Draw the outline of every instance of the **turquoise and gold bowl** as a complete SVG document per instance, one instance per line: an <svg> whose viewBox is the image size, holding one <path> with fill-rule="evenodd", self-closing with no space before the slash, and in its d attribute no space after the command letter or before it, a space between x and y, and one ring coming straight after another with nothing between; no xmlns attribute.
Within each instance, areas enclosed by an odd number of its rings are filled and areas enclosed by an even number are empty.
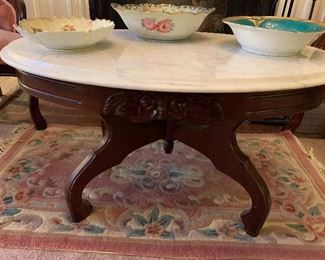
<svg viewBox="0 0 325 260"><path fill-rule="evenodd" d="M325 25L323 24L310 21L291 18L286 18L271 16L257 17L239 16L237 17L230 17L223 19L223 22L229 25L233 31L236 38L244 50L258 54L273 56L290 56L299 53L305 46L309 44L322 34L325 30Z"/></svg>

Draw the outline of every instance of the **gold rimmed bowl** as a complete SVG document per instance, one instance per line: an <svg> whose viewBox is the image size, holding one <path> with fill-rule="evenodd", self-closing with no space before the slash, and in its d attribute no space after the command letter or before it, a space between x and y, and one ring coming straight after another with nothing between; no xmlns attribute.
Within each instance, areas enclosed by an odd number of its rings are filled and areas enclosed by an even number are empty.
<svg viewBox="0 0 325 260"><path fill-rule="evenodd" d="M80 17L54 17L52 18L39 18L25 19L20 22L19 26L15 26L15 29L25 38L32 42L46 47L51 49L66 50L86 48L92 46L106 38L110 32L114 29L114 22L107 20L92 20Z"/></svg>
<svg viewBox="0 0 325 260"><path fill-rule="evenodd" d="M325 32L325 25L321 23L317 23L312 21L293 18L287 18L271 16L256 16L252 17L248 16L240 16L236 17L231 17L223 19L223 22L229 25L233 31L236 38L244 50L257 54L271 56L290 56L299 53L304 47L312 42L323 33Z"/></svg>
<svg viewBox="0 0 325 260"><path fill-rule="evenodd" d="M161 40L178 40L185 39L198 30L198 29L206 17L216 9L212 8L197 7L185 5L178 6L169 4L150 4L146 3L142 4L129 4L123 5L112 3L111 5L119 14L124 22L130 30L140 37L148 39Z"/></svg>

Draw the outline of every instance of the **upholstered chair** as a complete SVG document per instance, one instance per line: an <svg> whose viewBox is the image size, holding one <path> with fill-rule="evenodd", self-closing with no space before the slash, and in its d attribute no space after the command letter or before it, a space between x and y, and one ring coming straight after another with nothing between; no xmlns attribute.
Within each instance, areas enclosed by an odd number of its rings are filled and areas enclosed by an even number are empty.
<svg viewBox="0 0 325 260"><path fill-rule="evenodd" d="M26 12L25 5L23 0L0 0L0 50L12 41L19 38L19 34L15 32L13 25L14 24L18 23L19 19L20 19L26 16ZM6 64L0 59L0 76L15 76L15 70L11 67ZM0 85L0 97L4 102L4 98L1 98L2 94L1 87Z"/></svg>

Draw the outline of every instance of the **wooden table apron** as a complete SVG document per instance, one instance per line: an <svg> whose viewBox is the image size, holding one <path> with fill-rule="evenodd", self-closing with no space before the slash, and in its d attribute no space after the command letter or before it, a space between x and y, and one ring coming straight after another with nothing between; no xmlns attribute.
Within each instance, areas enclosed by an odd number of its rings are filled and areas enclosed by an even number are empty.
<svg viewBox="0 0 325 260"><path fill-rule="evenodd" d="M131 152L147 144L159 139L165 139L165 153L171 153L173 149L173 141L178 140L190 146L205 155L214 163L215 167L241 184L249 193L252 203L251 209L244 211L241 216L246 232L254 237L258 234L263 225L271 207L271 200L269 190L247 156L242 153L237 145L235 133L238 126L248 119L262 119L275 116L281 116L312 109L320 105L325 95L325 86L321 86L294 90L251 93L213 93L209 94L142 91L92 86L65 82L42 77L18 71L19 84L31 97L31 114L37 129L46 129L46 123L38 108L38 98L92 112L98 113L102 119L103 131L103 139L100 146L89 154L71 175L66 191L66 197L72 219L78 223L90 214L92 207L88 201L82 199L82 193L84 188L92 179L105 170L118 164Z"/></svg>

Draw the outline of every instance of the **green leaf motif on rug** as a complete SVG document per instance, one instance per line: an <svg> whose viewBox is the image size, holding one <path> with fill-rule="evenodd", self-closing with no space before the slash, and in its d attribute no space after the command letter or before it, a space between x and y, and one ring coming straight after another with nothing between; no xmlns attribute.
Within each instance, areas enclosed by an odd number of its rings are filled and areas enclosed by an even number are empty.
<svg viewBox="0 0 325 260"><path fill-rule="evenodd" d="M27 173L32 173L38 170L36 169L38 168L36 168L32 166L25 166L27 167L23 167L23 171Z"/></svg>
<svg viewBox="0 0 325 260"><path fill-rule="evenodd" d="M301 186L295 183L292 183L289 185L292 190L295 191L299 190L300 187Z"/></svg>
<svg viewBox="0 0 325 260"><path fill-rule="evenodd" d="M31 146L35 147L40 145L44 142L38 139L33 139L35 140L31 140L28 144L30 146Z"/></svg>
<svg viewBox="0 0 325 260"><path fill-rule="evenodd" d="M251 147L259 147L260 145L258 140L256 141L252 140L249 144L248 146Z"/></svg>
<svg viewBox="0 0 325 260"><path fill-rule="evenodd" d="M74 227L73 227L69 225L61 224L59 224L54 227L53 228L51 231L54 232L70 232L74 230Z"/></svg>
<svg viewBox="0 0 325 260"><path fill-rule="evenodd" d="M140 176L144 176L146 171L144 170L133 170L131 171L133 175Z"/></svg>
<svg viewBox="0 0 325 260"><path fill-rule="evenodd" d="M129 231L128 234L129 237L141 237L145 236L145 230L143 229L136 229Z"/></svg>
<svg viewBox="0 0 325 260"><path fill-rule="evenodd" d="M143 216L138 214L134 214L132 218L136 224L142 227L143 228L133 229L128 232L128 237L140 237L144 236L153 237L159 237L165 239L175 239L175 235L174 233L167 230L166 229L171 223L174 218L173 216L169 215L164 215L160 216L160 211L158 207L154 207L148 215L147 218Z"/></svg>
<svg viewBox="0 0 325 260"><path fill-rule="evenodd" d="M100 234L105 233L103 232L107 229L96 225L90 225L84 228L85 232L93 234Z"/></svg>
<svg viewBox="0 0 325 260"><path fill-rule="evenodd" d="M136 223L139 225L143 226L149 223L146 219L146 218L140 215L133 215L133 217Z"/></svg>
<svg viewBox="0 0 325 260"><path fill-rule="evenodd" d="M304 213L300 211L301 212L299 212L295 215L299 218L302 218L306 215Z"/></svg>
<svg viewBox="0 0 325 260"><path fill-rule="evenodd" d="M166 227L170 224L174 217L169 215L164 215L160 217L158 221L158 223L165 227Z"/></svg>
<svg viewBox="0 0 325 260"><path fill-rule="evenodd" d="M19 161L19 164L24 167L25 166L31 163L32 161L31 160L23 159Z"/></svg>
<svg viewBox="0 0 325 260"><path fill-rule="evenodd" d="M15 208L6 208L1 214L0 216L13 216L21 212L21 209Z"/></svg>
<svg viewBox="0 0 325 260"><path fill-rule="evenodd" d="M288 182L290 182L288 178L289 177L282 176L278 178L279 181Z"/></svg>
<svg viewBox="0 0 325 260"><path fill-rule="evenodd" d="M170 239L175 239L175 237L174 233L166 231L162 233L161 238Z"/></svg>
<svg viewBox="0 0 325 260"><path fill-rule="evenodd" d="M199 230L200 233L206 236L211 237L217 237L221 234L215 229L205 229L203 230Z"/></svg>
<svg viewBox="0 0 325 260"><path fill-rule="evenodd" d="M3 198L3 203L5 204L9 204L13 202L13 197L12 196L8 196Z"/></svg>
<svg viewBox="0 0 325 260"><path fill-rule="evenodd" d="M64 139L73 140L73 138L72 134L68 133L61 133L61 138Z"/></svg>
<svg viewBox="0 0 325 260"><path fill-rule="evenodd" d="M174 177L178 177L184 175L182 172L179 172L173 171L169 173L169 174L171 178Z"/></svg>
<svg viewBox="0 0 325 260"><path fill-rule="evenodd" d="M309 207L308 211L311 216L317 216L321 215L321 213L318 207L319 206L315 206L310 208Z"/></svg>
<svg viewBox="0 0 325 260"><path fill-rule="evenodd" d="M305 233L309 231L305 228L305 226L301 224L300 224L287 224L287 226L300 232Z"/></svg>
<svg viewBox="0 0 325 260"><path fill-rule="evenodd" d="M158 221L159 214L159 210L156 206L156 208L154 208L151 212L148 217L151 224L152 223Z"/></svg>
<svg viewBox="0 0 325 260"><path fill-rule="evenodd" d="M283 173L289 176L293 176L295 173L296 172L292 169L282 169Z"/></svg>
<svg viewBox="0 0 325 260"><path fill-rule="evenodd" d="M238 234L233 237L240 241L252 242L254 241L253 238L246 234Z"/></svg>

